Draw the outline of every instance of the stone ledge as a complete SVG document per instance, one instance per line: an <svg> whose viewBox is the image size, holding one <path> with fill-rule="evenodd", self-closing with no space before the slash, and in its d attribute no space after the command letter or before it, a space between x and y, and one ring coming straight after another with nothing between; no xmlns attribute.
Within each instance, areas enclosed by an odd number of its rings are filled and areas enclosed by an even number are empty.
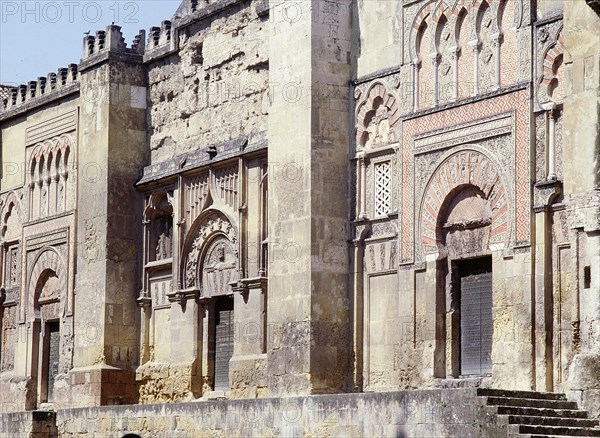
<svg viewBox="0 0 600 438"><path fill-rule="evenodd" d="M423 390L381 393L344 394L283 398L268 398L249 400L223 400L168 404L116 406L62 410L57 412L57 426L62 436L73 437L83 433L105 436L121 436L126 433L135 433L141 436L169 437L222 436L288 436L292 435L321 436L405 436L418 437L441 436L459 436L467 438L506 436L505 425L501 425L477 397L475 389L430 389Z"/></svg>
<svg viewBox="0 0 600 438"><path fill-rule="evenodd" d="M144 168L143 176L135 185L140 186L155 181L159 180L207 165L216 163L249 153L258 151L266 148L267 144L265 132L259 132L254 134L240 137L206 146L193 151L176 156L168 160ZM217 151L213 157L210 151Z"/></svg>

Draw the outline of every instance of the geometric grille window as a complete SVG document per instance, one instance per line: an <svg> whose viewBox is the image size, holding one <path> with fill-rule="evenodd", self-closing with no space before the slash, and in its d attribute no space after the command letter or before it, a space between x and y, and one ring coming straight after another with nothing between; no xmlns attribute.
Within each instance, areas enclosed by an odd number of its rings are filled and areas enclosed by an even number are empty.
<svg viewBox="0 0 600 438"><path fill-rule="evenodd" d="M376 164L374 165L375 183L375 217L386 215L391 212L391 166L389 161Z"/></svg>

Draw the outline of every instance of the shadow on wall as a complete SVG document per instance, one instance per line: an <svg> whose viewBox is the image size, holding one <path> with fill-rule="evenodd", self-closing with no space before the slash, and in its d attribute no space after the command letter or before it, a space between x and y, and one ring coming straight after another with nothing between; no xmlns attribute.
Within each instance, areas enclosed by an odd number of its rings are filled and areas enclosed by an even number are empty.
<svg viewBox="0 0 600 438"><path fill-rule="evenodd" d="M125 436L124 434L122 438L143 438L139 435L135 434L126 434Z"/></svg>

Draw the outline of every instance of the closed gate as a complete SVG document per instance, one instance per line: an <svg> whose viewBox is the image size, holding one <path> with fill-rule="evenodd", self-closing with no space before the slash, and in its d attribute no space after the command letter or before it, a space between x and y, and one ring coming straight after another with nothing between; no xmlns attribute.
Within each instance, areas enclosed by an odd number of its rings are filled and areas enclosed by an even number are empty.
<svg viewBox="0 0 600 438"><path fill-rule="evenodd" d="M234 317L233 300L230 296L217 299L215 317L216 318L215 337L215 380L214 389L225 391L229 390L229 362L233 354L234 334Z"/></svg>
<svg viewBox="0 0 600 438"><path fill-rule="evenodd" d="M460 289L461 345L461 375L478 375L492 373L492 361L491 357L493 336L492 298L492 277L491 266L482 272L478 269L469 271L468 264L465 269L461 269Z"/></svg>
<svg viewBox="0 0 600 438"><path fill-rule="evenodd" d="M48 372L47 381L47 399L49 402L53 401L53 391L55 378L58 374L59 367L60 345L59 322L52 322L47 325L49 333L48 334L48 345L47 368Z"/></svg>

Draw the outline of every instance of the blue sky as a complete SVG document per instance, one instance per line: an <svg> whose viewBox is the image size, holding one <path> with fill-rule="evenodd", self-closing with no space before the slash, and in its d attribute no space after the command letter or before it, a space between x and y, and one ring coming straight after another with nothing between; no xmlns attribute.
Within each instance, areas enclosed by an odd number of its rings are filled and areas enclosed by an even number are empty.
<svg viewBox="0 0 600 438"><path fill-rule="evenodd" d="M42 1L0 0L0 83L14 85L36 79L71 63L79 63L82 53L83 39L84 33L89 31L93 36L97 30L103 30L112 22L121 26L128 47L139 29L145 29L147 36L149 27L160 26L161 21L171 19L181 0L146 0L142 1L118 0L83 1L71 0Z"/></svg>

